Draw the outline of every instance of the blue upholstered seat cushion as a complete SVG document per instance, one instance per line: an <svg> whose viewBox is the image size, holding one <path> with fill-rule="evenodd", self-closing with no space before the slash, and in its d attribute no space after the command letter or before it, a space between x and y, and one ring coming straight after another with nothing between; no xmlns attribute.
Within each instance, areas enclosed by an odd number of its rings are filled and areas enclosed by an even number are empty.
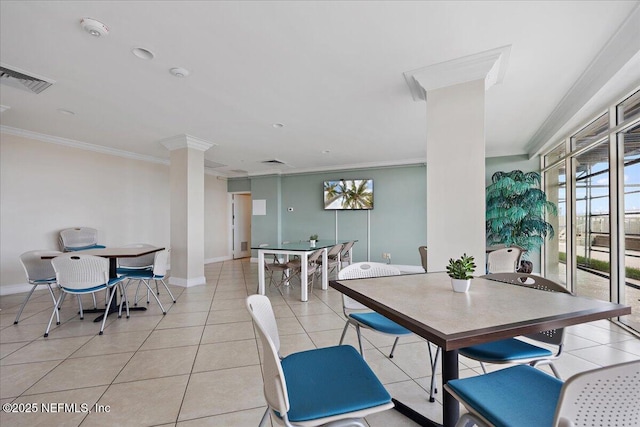
<svg viewBox="0 0 640 427"><path fill-rule="evenodd" d="M554 354L550 350L536 346L514 338L504 340L486 343L460 349L459 354L473 359L490 362L500 362L539 358L550 357Z"/></svg>
<svg viewBox="0 0 640 427"><path fill-rule="evenodd" d="M145 268L129 268L121 267L117 268L117 274L126 276L131 277L146 277L153 276L153 266Z"/></svg>
<svg viewBox="0 0 640 427"><path fill-rule="evenodd" d="M287 385L290 404L288 419L293 422L306 421L364 409L388 403L392 400L389 394L358 352L351 346L344 345L311 350L292 354L284 358L281 362Z"/></svg>
<svg viewBox="0 0 640 427"><path fill-rule="evenodd" d="M520 365L474 377L448 381L448 386L465 402L465 406L472 408L497 427L538 427L551 426L553 422L555 411L563 382L556 378L528 365Z"/></svg>
<svg viewBox="0 0 640 427"><path fill-rule="evenodd" d="M119 283L125 279L122 277L119 277L110 279L107 284L101 284L93 287L80 289L74 288L69 288L62 286L65 291L69 293L79 294L90 293L94 292L99 291L108 287L111 287Z"/></svg>
<svg viewBox="0 0 640 427"><path fill-rule="evenodd" d="M93 244L95 245L91 245L79 247L65 247L64 250L67 251L79 251L91 249L101 249L106 247L102 245Z"/></svg>
<svg viewBox="0 0 640 427"><path fill-rule="evenodd" d="M396 335L406 335L412 332L376 312L363 312L361 313L352 313L348 315L358 322L371 328L384 333Z"/></svg>

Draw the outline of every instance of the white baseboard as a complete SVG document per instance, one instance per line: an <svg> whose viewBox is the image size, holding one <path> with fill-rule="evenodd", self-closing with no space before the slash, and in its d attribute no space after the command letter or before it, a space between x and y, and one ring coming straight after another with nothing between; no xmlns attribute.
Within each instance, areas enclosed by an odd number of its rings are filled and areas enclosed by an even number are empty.
<svg viewBox="0 0 640 427"><path fill-rule="evenodd" d="M206 285L206 280L204 276L188 279L171 276L169 279L169 284L184 287L189 287L202 285Z"/></svg>
<svg viewBox="0 0 640 427"><path fill-rule="evenodd" d="M213 263L226 261L233 260L232 256L225 256L221 257L218 257L207 259L204 260L204 264L208 264Z"/></svg>
<svg viewBox="0 0 640 427"><path fill-rule="evenodd" d="M31 285L27 283L22 283L24 284L19 284L0 286L0 296L3 296L8 295L30 291L33 285Z"/></svg>

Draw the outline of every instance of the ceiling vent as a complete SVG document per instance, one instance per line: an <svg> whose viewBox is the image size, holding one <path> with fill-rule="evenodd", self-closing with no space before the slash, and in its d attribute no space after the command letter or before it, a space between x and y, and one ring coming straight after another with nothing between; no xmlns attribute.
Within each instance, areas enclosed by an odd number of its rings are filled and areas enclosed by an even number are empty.
<svg viewBox="0 0 640 427"><path fill-rule="evenodd" d="M285 163L277 159L274 159L270 160L262 161L263 164L280 165L285 165Z"/></svg>
<svg viewBox="0 0 640 427"><path fill-rule="evenodd" d="M8 68L4 65L0 67L0 83L16 88L38 94L40 93L52 85L55 81L31 74L22 70Z"/></svg>
<svg viewBox="0 0 640 427"><path fill-rule="evenodd" d="M227 166L228 165L226 165L219 163L206 159L204 161L204 166L207 168L213 168L211 169L219 168Z"/></svg>

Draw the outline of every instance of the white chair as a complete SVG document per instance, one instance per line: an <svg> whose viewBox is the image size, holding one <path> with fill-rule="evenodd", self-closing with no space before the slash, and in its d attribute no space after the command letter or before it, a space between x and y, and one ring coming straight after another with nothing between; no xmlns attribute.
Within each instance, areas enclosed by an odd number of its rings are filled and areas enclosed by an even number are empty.
<svg viewBox="0 0 640 427"><path fill-rule="evenodd" d="M61 250L65 252L92 249L105 248L105 246L97 244L97 230L89 227L76 227L62 230L59 235L59 241Z"/></svg>
<svg viewBox="0 0 640 427"><path fill-rule="evenodd" d="M324 249L319 249L311 253L307 258L307 286L312 289L314 285L314 281L315 275L319 267L318 260L322 255ZM296 277L301 278L300 276L302 272L301 263L301 259L291 261L287 264L291 269L291 274L288 280L290 280ZM300 281L302 285L302 280L300 280Z"/></svg>
<svg viewBox="0 0 640 427"><path fill-rule="evenodd" d="M456 399L466 407L469 412L460 417L456 427L477 426L481 427L496 426L541 426L560 427L583 426L640 426L640 360L604 367L577 374L563 382L543 372L529 366L521 365L478 376L448 381L444 388Z"/></svg>
<svg viewBox="0 0 640 427"><path fill-rule="evenodd" d="M514 363L536 366L548 364L557 378L562 378L552 361L559 358L563 350L564 328L560 328L532 334L525 336L528 340L553 346L554 350L527 342L517 338L511 338L459 349L459 354L472 359L479 361L485 375L486 371L485 363L507 364ZM521 273L499 273L482 276L484 278L518 286L523 286L551 292L570 293L566 288L550 280L538 276Z"/></svg>
<svg viewBox="0 0 640 427"><path fill-rule="evenodd" d="M167 272L167 268L169 252L168 250L163 250L154 253L153 268L149 269L140 268L136 269L120 270L124 273L120 276L128 281L123 285L123 298L120 303L119 313L118 317L121 317L122 307L124 302L126 309L126 317L129 318L129 304L126 292L131 282L138 282L134 298L134 306L137 306L138 300L138 292L141 284L145 285L147 289L147 305L150 301L149 294L153 295L164 315L166 315L166 311L158 298L159 292L158 282L162 283L174 303L177 302L164 280ZM155 283L155 293L150 284L152 279Z"/></svg>
<svg viewBox="0 0 640 427"><path fill-rule="evenodd" d="M153 269L155 257L155 252L149 254L137 257L118 258L117 274L124 274L131 271L144 270L144 269L151 270ZM124 245L125 248L154 248L154 245L141 243Z"/></svg>
<svg viewBox="0 0 640 427"><path fill-rule="evenodd" d="M263 370L264 392L268 407L260 423L261 427L268 425L270 416L280 425L309 427L322 425L337 426L351 425L365 427L366 425L361 419L371 414L391 409L394 405L389 394L371 369L353 347L347 345L315 349L294 353L282 358L279 353L280 343L275 317L269 299L262 295L250 295L246 301L247 307L257 328L263 348Z"/></svg>
<svg viewBox="0 0 640 427"><path fill-rule="evenodd" d="M339 344L343 342L349 325L353 325L356 330L360 352L364 359L364 353L362 345L361 328L365 328L382 334L395 336L395 340L388 358L392 358L400 336L411 336L412 332L351 298L343 294L343 312L347 320L341 336ZM396 266L380 263L361 262L352 264L342 269L338 274L339 280L401 275L400 271ZM434 359L431 349L431 344L427 343L429 351L430 364L432 376L429 401L435 402L434 395L437 391L435 387L435 371L440 349L438 348Z"/></svg>
<svg viewBox="0 0 640 427"><path fill-rule="evenodd" d="M42 256L52 255L57 256L63 253L58 251L38 250L26 252L20 255L20 260L26 275L29 284L33 285L30 291L26 297L19 310L13 324L18 324L21 315L28 301L38 286L47 286L54 305L57 301L51 285L56 284L55 272L50 259L42 259ZM59 325L59 315L56 311L57 321Z"/></svg>
<svg viewBox="0 0 640 427"><path fill-rule="evenodd" d="M487 273L517 272L519 266L520 258L523 252L522 248L515 246L498 249L490 252L487 254Z"/></svg>
<svg viewBox="0 0 640 427"><path fill-rule="evenodd" d="M109 300L106 307L101 327L99 334L102 335L112 300L117 291L114 287L122 282L122 278L109 279L109 261L105 258L89 255L84 255L76 253L70 253L68 254L63 254L51 260L51 263L55 271L57 283L61 290L60 295L54 307L51 317L44 335L44 337L48 337L52 321L67 294L73 294L79 296L104 290L109 292ZM83 319L84 315L81 303L80 306L80 318Z"/></svg>

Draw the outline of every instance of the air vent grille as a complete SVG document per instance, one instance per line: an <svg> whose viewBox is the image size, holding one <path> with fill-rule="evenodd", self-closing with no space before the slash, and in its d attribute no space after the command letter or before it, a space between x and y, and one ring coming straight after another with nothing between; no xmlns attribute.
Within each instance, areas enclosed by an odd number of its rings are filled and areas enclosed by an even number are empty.
<svg viewBox="0 0 640 427"><path fill-rule="evenodd" d="M270 159L272 160L266 160L261 162L264 164L269 164L282 165L286 164L284 162L277 159Z"/></svg>
<svg viewBox="0 0 640 427"><path fill-rule="evenodd" d="M45 90L54 83L45 79L33 76L21 71L13 70L3 66L0 66L0 83L5 84L20 89L26 90L38 94Z"/></svg>

